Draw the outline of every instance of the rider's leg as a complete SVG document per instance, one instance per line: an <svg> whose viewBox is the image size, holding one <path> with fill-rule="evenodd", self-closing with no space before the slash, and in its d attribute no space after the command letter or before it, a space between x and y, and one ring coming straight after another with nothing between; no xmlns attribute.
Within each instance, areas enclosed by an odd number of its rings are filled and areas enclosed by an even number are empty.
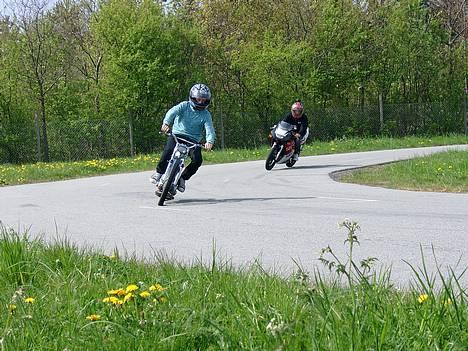
<svg viewBox="0 0 468 351"><path fill-rule="evenodd" d="M175 142L173 138L171 136L167 141L159 162L158 163L155 171L150 178L150 182L157 184L162 175L165 171L167 167L169 161L171 157L175 146Z"/></svg>
<svg viewBox="0 0 468 351"><path fill-rule="evenodd" d="M190 164L186 167L182 175L183 180L188 180L197 172L203 161L200 147L196 147L198 148L193 149L190 155L191 156L191 160Z"/></svg>
<svg viewBox="0 0 468 351"><path fill-rule="evenodd" d="M174 138L170 137L167 141L162 154L160 160L157 165L156 170L158 173L163 174L166 170L168 163L171 158L175 146L175 142Z"/></svg>
<svg viewBox="0 0 468 351"><path fill-rule="evenodd" d="M296 162L297 161L299 156L301 144L300 146L300 140L299 138L295 138L294 143L295 141L295 148L293 158Z"/></svg>

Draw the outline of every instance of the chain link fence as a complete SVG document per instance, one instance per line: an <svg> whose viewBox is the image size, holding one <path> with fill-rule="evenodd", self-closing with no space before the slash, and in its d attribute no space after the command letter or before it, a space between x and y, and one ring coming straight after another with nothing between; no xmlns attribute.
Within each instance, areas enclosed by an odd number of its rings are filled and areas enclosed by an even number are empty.
<svg viewBox="0 0 468 351"><path fill-rule="evenodd" d="M399 137L414 135L439 135L451 133L466 133L466 107L461 103L457 105L440 103L402 104L375 106L316 109L307 109L310 127L309 143L315 140L325 141L343 137L373 137L381 135ZM47 125L47 131L50 161L69 161L130 156L134 154L158 152L162 149L166 138L157 134L161 121L130 122L119 120L71 120L69 121L50 121ZM251 148L266 144L269 127L278 121L283 116L270 116L265 119L247 113L243 114L224 112L213 112L213 116L218 139L217 144L218 148ZM44 146L40 123L32 121L25 121L11 125L4 123L0 119L0 163L26 163L44 160L41 150Z"/></svg>

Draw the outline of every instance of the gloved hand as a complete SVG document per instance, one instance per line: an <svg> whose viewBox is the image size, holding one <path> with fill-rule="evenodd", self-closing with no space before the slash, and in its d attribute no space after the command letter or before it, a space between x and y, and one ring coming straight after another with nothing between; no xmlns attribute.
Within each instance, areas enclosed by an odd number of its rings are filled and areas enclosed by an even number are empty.
<svg viewBox="0 0 468 351"><path fill-rule="evenodd" d="M161 131L164 133L166 133L170 131L170 126L166 124L163 124L161 127Z"/></svg>

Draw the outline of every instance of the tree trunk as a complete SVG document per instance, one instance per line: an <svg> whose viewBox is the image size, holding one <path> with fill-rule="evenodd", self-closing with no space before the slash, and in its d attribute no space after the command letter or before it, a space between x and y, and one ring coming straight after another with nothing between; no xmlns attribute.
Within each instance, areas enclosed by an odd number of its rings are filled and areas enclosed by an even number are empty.
<svg viewBox="0 0 468 351"><path fill-rule="evenodd" d="M45 96L41 93L40 100L41 108L42 128L42 136L43 154L43 158L44 162L48 162L50 161L49 156L49 149L47 131L46 113L45 104Z"/></svg>

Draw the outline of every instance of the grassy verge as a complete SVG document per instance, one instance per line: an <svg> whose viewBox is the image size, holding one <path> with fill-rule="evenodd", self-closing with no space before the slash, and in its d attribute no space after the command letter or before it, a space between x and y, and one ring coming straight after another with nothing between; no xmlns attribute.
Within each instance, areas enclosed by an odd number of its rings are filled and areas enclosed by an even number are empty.
<svg viewBox="0 0 468 351"><path fill-rule="evenodd" d="M105 160L94 160L74 162L64 162L42 163L23 165L0 165L0 186L30 183L74 178L125 172L146 171L154 168L159 159L160 154L142 155L132 158L117 158ZM388 138L367 139L363 138L333 140L329 142L310 142L306 144L302 153L303 156L361 151L430 146L468 143L468 137L461 135L453 135L428 138L409 137L400 139ZM225 163L264 159L268 153L268 147L264 146L257 149L226 149L204 154L205 164L216 163Z"/></svg>
<svg viewBox="0 0 468 351"><path fill-rule="evenodd" d="M426 191L453 192L468 192L468 151L451 151L380 166L371 167L346 173L338 177L340 181L399 189Z"/></svg>
<svg viewBox="0 0 468 351"><path fill-rule="evenodd" d="M414 270L416 284L404 291L393 288L389 281L389 273L377 275L372 268L373 257L358 263L353 262L353 251L358 243L356 223L347 221L342 224L347 230L348 257L341 261L329 247L322 252L321 261L336 272L327 280L317 272L311 275L301 269L293 276L285 280L256 266L236 268L225 262L213 260L209 265L195 264L183 266L160 256L154 263L139 262L133 258L119 257L118 253L109 256L75 247L65 241L49 244L2 228L0 239L0 280L2 287L0 294L0 339L3 350L280 350L465 350L468 343L468 319L467 296L460 283L461 276L440 277L442 288L436 289L432 280Z"/></svg>

